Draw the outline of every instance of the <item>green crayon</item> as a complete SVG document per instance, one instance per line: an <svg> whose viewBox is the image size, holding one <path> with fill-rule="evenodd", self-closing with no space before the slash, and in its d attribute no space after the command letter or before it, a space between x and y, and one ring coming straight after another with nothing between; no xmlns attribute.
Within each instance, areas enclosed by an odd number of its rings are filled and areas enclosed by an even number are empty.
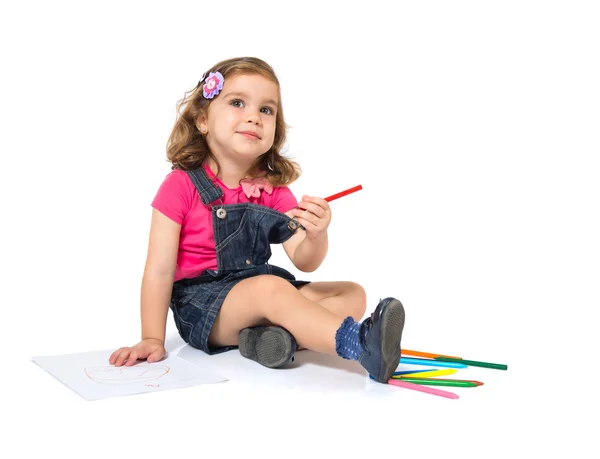
<svg viewBox="0 0 600 459"><path fill-rule="evenodd" d="M479 385L470 381L451 380L428 378L416 378L402 377L398 377L399 380L416 384L425 385L437 386L460 387L475 387Z"/></svg>
<svg viewBox="0 0 600 459"><path fill-rule="evenodd" d="M507 365L503 364L490 363L471 360L459 359L455 359L443 357L435 357L435 360L446 362L462 363L468 366L474 366L494 369L507 370Z"/></svg>

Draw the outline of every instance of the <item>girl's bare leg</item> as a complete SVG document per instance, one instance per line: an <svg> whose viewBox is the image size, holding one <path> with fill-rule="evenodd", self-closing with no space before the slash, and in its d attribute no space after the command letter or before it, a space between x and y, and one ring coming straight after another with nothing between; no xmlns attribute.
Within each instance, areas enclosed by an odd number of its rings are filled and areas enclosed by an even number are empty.
<svg viewBox="0 0 600 459"><path fill-rule="evenodd" d="M215 347L238 345L238 337L241 330L247 327L269 324L278 324L285 328L293 335L300 346L319 352L335 355L335 335L345 316L355 314L360 318L364 312L364 292L359 285L351 283L316 283L307 285L298 290L286 280L273 275L261 275L240 281L228 294L218 315L209 337L209 345ZM354 298L350 306L343 306L345 299ZM321 301L324 305L319 304L316 300ZM347 308L352 310L348 315Z"/></svg>
<svg viewBox="0 0 600 459"><path fill-rule="evenodd" d="M342 320L351 315L356 322L360 321L366 310L366 294L363 288L359 284L352 282L313 282L299 288L300 293L309 299L318 303L325 308L337 315Z"/></svg>

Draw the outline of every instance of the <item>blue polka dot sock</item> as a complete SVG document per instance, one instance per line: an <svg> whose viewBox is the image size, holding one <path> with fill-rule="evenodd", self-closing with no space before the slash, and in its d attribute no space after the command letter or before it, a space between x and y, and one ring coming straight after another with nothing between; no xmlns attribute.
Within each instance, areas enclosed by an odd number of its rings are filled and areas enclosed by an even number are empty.
<svg viewBox="0 0 600 459"><path fill-rule="evenodd" d="M360 343L359 336L360 324L354 321L352 317L348 316L342 323L336 333L336 351L339 356L349 360L357 360L364 349Z"/></svg>

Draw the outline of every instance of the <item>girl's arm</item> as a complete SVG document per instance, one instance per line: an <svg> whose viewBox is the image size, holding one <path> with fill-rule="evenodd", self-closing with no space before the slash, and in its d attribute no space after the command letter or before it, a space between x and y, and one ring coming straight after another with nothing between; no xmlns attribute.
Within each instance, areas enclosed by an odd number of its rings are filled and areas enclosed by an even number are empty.
<svg viewBox="0 0 600 459"><path fill-rule="evenodd" d="M311 272L316 270L321 264L325 258L328 250L328 236L327 231L331 218L331 212L327 201L321 198L304 196L297 208L291 210L285 213L290 217L295 218L306 230L298 230L290 239L283 243L284 250L294 265L300 270L304 272Z"/></svg>
<svg viewBox="0 0 600 459"><path fill-rule="evenodd" d="M313 272L321 265L326 256L328 249L328 237L326 231L320 238L311 240L307 238L304 230L298 229L294 235L287 241L283 243L284 249L290 259L297 269L304 272Z"/></svg>
<svg viewBox="0 0 600 459"><path fill-rule="evenodd" d="M164 343L167 316L170 303L178 251L179 238L181 226L157 210L153 208L147 258L142 282L141 295L141 311L142 339L156 339Z"/></svg>
<svg viewBox="0 0 600 459"><path fill-rule="evenodd" d="M109 359L109 363L119 366L123 365L131 366L139 359L145 359L149 362L161 360L165 354L164 344L167 317L171 296L178 251L179 237L181 226L153 208L147 258L142 282L141 295L141 312L142 340L133 347L124 347L113 352Z"/></svg>

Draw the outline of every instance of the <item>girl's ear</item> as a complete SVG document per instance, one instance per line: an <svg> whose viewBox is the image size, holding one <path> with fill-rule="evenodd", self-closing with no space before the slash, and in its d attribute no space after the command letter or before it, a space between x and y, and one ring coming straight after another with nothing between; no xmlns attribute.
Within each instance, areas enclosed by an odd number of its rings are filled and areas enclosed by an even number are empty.
<svg viewBox="0 0 600 459"><path fill-rule="evenodd" d="M206 133L208 130L207 117L205 113L200 113L197 118L195 124L198 130L202 133Z"/></svg>
<svg viewBox="0 0 600 459"><path fill-rule="evenodd" d="M204 116L199 116L196 121L196 126L199 131L205 133L203 132L207 132L207 125L206 120Z"/></svg>

